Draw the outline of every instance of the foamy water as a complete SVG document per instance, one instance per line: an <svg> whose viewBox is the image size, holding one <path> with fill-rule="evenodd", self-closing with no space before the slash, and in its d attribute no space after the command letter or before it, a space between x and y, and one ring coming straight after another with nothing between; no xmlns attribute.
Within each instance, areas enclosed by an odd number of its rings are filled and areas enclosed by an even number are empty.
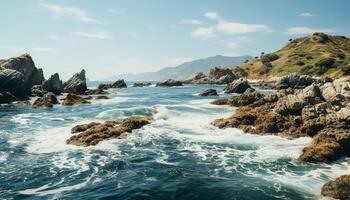
<svg viewBox="0 0 350 200"><path fill-rule="evenodd" d="M230 116L236 108L209 104L215 97L199 97L195 95L209 88L222 90L223 86L209 86L204 85L172 88L160 88L152 87L111 90L111 100L94 100L92 104L72 107L58 106L52 109L35 109L17 106L1 108L0 128L0 199L7 199L95 199L100 198L123 199L319 199L320 188L326 182L349 171L348 163L341 161L332 165L303 163L296 160L302 150L311 140L310 138L301 138L290 140L276 136L262 136L247 134L238 129L219 129L209 124L215 119ZM155 123L134 131L125 138L108 140L91 147L78 147L64 143L71 136L70 128L78 124L113 119L120 120L131 115L153 115ZM226 95L220 92L220 96Z"/></svg>

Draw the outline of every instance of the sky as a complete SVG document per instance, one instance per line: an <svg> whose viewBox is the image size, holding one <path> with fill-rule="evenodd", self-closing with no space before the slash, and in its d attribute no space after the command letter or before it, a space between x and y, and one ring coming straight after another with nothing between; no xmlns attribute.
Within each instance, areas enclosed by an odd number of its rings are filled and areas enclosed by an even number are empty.
<svg viewBox="0 0 350 200"><path fill-rule="evenodd" d="M43 68L46 78L57 71L64 80L83 68L87 71L87 75L90 80L96 80L124 73L135 73L158 70L164 67L175 66L186 61L218 55L233 56L248 55L255 56L263 52L270 52L280 49L291 38L295 38L316 32L325 32L330 34L350 36L350 1L346 0L195 0L94 0L90 1L80 0L62 0L58 1L44 0L13 0L0 2L0 58L5 58L17 56L23 53L29 53L38 67Z"/></svg>

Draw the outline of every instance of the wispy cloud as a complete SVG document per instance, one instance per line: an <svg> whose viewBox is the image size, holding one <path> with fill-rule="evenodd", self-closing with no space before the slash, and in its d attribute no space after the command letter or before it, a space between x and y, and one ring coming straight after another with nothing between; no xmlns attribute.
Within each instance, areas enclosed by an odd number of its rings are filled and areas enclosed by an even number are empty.
<svg viewBox="0 0 350 200"><path fill-rule="evenodd" d="M306 27L292 27L287 29L286 34L291 35L298 35L311 34L315 32L317 32L332 33L336 32L336 30L330 29L322 29Z"/></svg>
<svg viewBox="0 0 350 200"><path fill-rule="evenodd" d="M73 35L87 38L98 39L112 39L112 34L109 32L103 31L91 32L77 31L72 33Z"/></svg>
<svg viewBox="0 0 350 200"><path fill-rule="evenodd" d="M75 7L64 6L53 4L42 4L42 6L43 6L51 12L56 15L63 16L69 16L78 21L88 23L94 22L98 22L98 20L90 16L89 15L87 12L79 8Z"/></svg>
<svg viewBox="0 0 350 200"><path fill-rule="evenodd" d="M198 28L192 32L190 33L191 37L198 39L205 40L213 38L216 36L214 30L214 28L210 27L206 28L202 27L200 28Z"/></svg>
<svg viewBox="0 0 350 200"><path fill-rule="evenodd" d="M269 30L268 26L264 25L256 24L250 24L234 22L221 21L220 20L216 26L216 29L221 32L227 34L231 34L248 33L261 31L265 31Z"/></svg>
<svg viewBox="0 0 350 200"><path fill-rule="evenodd" d="M219 15L215 12L207 12L203 15L207 18L210 19L218 19L219 17Z"/></svg>
<svg viewBox="0 0 350 200"><path fill-rule="evenodd" d="M303 17L312 17L315 15L309 12L303 12L305 13L301 13L300 16Z"/></svg>
<svg viewBox="0 0 350 200"><path fill-rule="evenodd" d="M184 19L180 21L180 24L185 24L198 25L202 24L201 21L194 19Z"/></svg>

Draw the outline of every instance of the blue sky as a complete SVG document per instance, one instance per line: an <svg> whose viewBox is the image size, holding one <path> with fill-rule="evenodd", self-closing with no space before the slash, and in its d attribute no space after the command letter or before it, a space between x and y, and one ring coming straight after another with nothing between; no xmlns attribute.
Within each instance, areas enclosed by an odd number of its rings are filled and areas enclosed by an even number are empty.
<svg viewBox="0 0 350 200"><path fill-rule="evenodd" d="M124 73L132 73L150 71L154 71L167 66L174 66L185 61L217 55L235 56L240 55L257 55L262 51L269 52L281 48L289 38L296 38L317 31L327 32L331 34L350 36L350 1L344 0L233 0L179 0L175 1L165 0L115 0L85 1L81 0L69 1L28 0L1 1L0 22L1 26L0 37L0 57L4 58L18 55L22 53L30 53L38 67L43 67L46 77L58 71L64 80L82 68L87 69L87 76L93 80Z"/></svg>

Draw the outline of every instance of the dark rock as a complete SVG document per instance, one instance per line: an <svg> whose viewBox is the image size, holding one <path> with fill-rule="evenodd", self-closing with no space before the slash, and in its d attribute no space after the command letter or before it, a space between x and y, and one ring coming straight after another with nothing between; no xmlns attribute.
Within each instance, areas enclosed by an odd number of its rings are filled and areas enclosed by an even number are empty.
<svg viewBox="0 0 350 200"><path fill-rule="evenodd" d="M183 83L181 81L177 81L172 79L169 79L163 82L160 82L155 85L158 87L168 87L179 86L183 86Z"/></svg>
<svg viewBox="0 0 350 200"><path fill-rule="evenodd" d="M0 92L4 93L5 92L9 92L14 95L18 97L26 97L30 94L28 90L24 79L25 79L22 73L19 72L12 69L7 69L0 71Z"/></svg>
<svg viewBox="0 0 350 200"><path fill-rule="evenodd" d="M89 104L92 103L83 98L75 94L71 93L69 93L65 98L62 104L63 105L69 106L81 104Z"/></svg>
<svg viewBox="0 0 350 200"><path fill-rule="evenodd" d="M152 83L134 83L132 87L143 87L152 85Z"/></svg>
<svg viewBox="0 0 350 200"><path fill-rule="evenodd" d="M238 96L234 96L229 98L227 102L227 105L236 106L236 107L241 106L251 105L252 104L262 99L263 99L264 96L255 90L251 88L249 88L242 94Z"/></svg>
<svg viewBox="0 0 350 200"><path fill-rule="evenodd" d="M184 81L184 83L193 84L227 84L231 82L236 79L237 79L237 76L234 74L232 69L228 68L222 68L214 67L216 68L211 68L209 71L208 76L201 72L198 73L188 79Z"/></svg>
<svg viewBox="0 0 350 200"><path fill-rule="evenodd" d="M123 79L119 79L121 80L118 80L111 84L101 84L97 87L100 89L107 90L105 89L114 88L126 88L127 86L124 80Z"/></svg>
<svg viewBox="0 0 350 200"><path fill-rule="evenodd" d="M5 93L0 93L0 104L7 104L18 100L18 98L13 95L9 92L3 92Z"/></svg>
<svg viewBox="0 0 350 200"><path fill-rule="evenodd" d="M31 95L34 96L40 97L44 96L47 92L48 91L44 91L41 85L34 85L31 89Z"/></svg>
<svg viewBox="0 0 350 200"><path fill-rule="evenodd" d="M199 96L217 96L218 95L216 90L214 89L209 89L199 94Z"/></svg>
<svg viewBox="0 0 350 200"><path fill-rule="evenodd" d="M42 97L37 98L33 104L32 106L33 108L48 107L53 107L54 104L59 104L59 103L54 93L50 92L47 93Z"/></svg>
<svg viewBox="0 0 350 200"><path fill-rule="evenodd" d="M94 99L98 100L105 99L111 99L107 96L101 95L102 96L98 96Z"/></svg>
<svg viewBox="0 0 350 200"><path fill-rule="evenodd" d="M107 94L109 93L103 90L104 89L100 89L96 88L98 89L89 89L84 92L84 95L100 95Z"/></svg>
<svg viewBox="0 0 350 200"><path fill-rule="evenodd" d="M93 124L93 123L73 127L71 132L74 133L79 131L83 131L78 134L73 136L67 140L67 144L71 144L81 146L86 146L95 145L104 140L120 137L123 133L130 132L135 129L139 129L145 125L150 124L153 120L145 117L139 116L134 116L124 119L121 123L114 121L107 121L102 124L97 123Z"/></svg>
<svg viewBox="0 0 350 200"><path fill-rule="evenodd" d="M225 93L244 93L247 89L251 88L251 87L248 82L247 80L241 78L239 79L238 79L227 85L225 89Z"/></svg>
<svg viewBox="0 0 350 200"><path fill-rule="evenodd" d="M42 89L49 92L52 92L57 95L60 95L63 89L63 85L61 79L60 81L59 75L60 74L56 73L49 78L49 79L44 81L41 86L42 86Z"/></svg>
<svg viewBox="0 0 350 200"><path fill-rule="evenodd" d="M323 186L321 191L321 195L328 197L335 198L333 199L349 200L350 198L350 175L343 175L333 181L330 181Z"/></svg>
<svg viewBox="0 0 350 200"><path fill-rule="evenodd" d="M63 92L70 93L79 94L83 94L87 89L86 81L85 70L84 69L79 73L77 73L71 77L68 81L64 83L63 88Z"/></svg>
<svg viewBox="0 0 350 200"><path fill-rule="evenodd" d="M283 89L290 88L301 89L306 87L310 85L315 82L315 78L314 80L311 76L305 75L300 75L296 73L294 73L283 77L279 80L277 82L274 88L277 89Z"/></svg>

